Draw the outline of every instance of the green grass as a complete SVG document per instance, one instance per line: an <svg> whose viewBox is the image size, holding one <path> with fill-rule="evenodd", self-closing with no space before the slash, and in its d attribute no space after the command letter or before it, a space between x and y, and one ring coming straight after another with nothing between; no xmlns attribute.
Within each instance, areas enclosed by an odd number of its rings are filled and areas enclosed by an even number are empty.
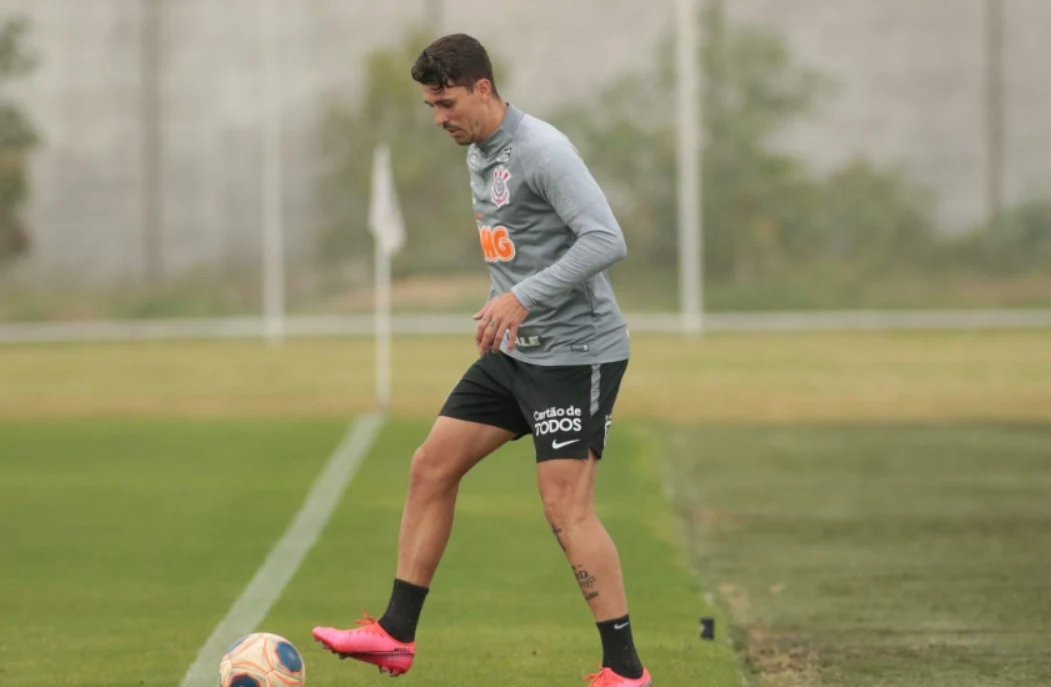
<svg viewBox="0 0 1051 687"><path fill-rule="evenodd" d="M764 687L1051 685L1051 367L1051 333L1038 331L827 333L710 335L694 343L670 336L633 336L634 357L618 405L614 456L600 474L599 505L622 551L640 650L661 685L737 685L730 635L752 672L752 683ZM254 341L22 346L0 348L0 685L174 685L285 528L352 415L373 409L372 342L367 339L296 340L277 350ZM508 666L516 670L513 685L572 685L598 658L598 639L568 568L544 525L527 444L515 444L484 463L465 483L454 537L424 614L420 663L399 685L499 685ZM475 355L466 337L398 337L394 350L394 424L387 427L321 539L263 626L291 637L306 653L311 686L364 684L377 675L317 651L307 634L314 623L349 623L362 608L380 614L389 591L407 461L446 393ZM724 610L716 643L699 642L696 625L708 593ZM674 492L674 518L660 492L659 464Z"/></svg>
<svg viewBox="0 0 1051 687"><path fill-rule="evenodd" d="M976 332L892 332L712 334L693 342L674 336L637 334L632 337L633 357L618 404L618 417L689 426L746 423L1012 421L1051 422L1051 330ZM293 340L281 348L271 348L259 341L197 341L0 347L0 418L290 418L348 418L374 409L374 342L369 338ZM459 336L397 336L393 348L393 415L429 421L462 373L477 357L470 334Z"/></svg>
<svg viewBox="0 0 1051 687"><path fill-rule="evenodd" d="M670 444L677 508L690 527L696 562L706 579L718 591L740 629L738 638L764 685L953 686L1051 685L1051 426L841 427L711 429L681 432Z"/></svg>
<svg viewBox="0 0 1051 687"><path fill-rule="evenodd" d="M191 421L0 424L0 541L5 542L0 581L0 684L151 686L174 686L291 519L314 477L343 434L344 423L294 420L279 422ZM568 566L544 522L535 484L535 465L527 443L502 450L470 474L463 487L454 536L423 615L418 665L400 684L469 687L498 683L518 686L577 685L601 657L597 633ZM262 628L288 636L304 652L311 687L360 684L379 678L371 667L340 661L316 647L308 634L314 624L351 624L361 608L381 614L393 577L396 536L410 455L427 430L425 423L395 423L386 427L326 530ZM618 433L600 478L600 507L622 551L640 652L662 684L738 685L735 659L727 644L699 641L696 616L706 612L699 590L677 550L656 475L654 448L625 426Z"/></svg>
<svg viewBox="0 0 1051 687"><path fill-rule="evenodd" d="M340 437L341 424L236 422L62 423L0 424L0 591L0 685L176 685L214 624L223 616L299 507L304 493Z"/></svg>

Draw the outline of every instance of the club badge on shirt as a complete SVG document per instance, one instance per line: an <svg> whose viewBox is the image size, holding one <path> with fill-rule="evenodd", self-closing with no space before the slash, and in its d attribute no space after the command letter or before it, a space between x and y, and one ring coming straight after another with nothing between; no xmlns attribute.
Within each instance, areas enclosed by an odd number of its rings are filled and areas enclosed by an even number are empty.
<svg viewBox="0 0 1051 687"><path fill-rule="evenodd" d="M491 201L499 208L508 205L510 201L510 191L507 182L511 175L509 171L502 164L494 170L493 177L494 180L491 191Z"/></svg>

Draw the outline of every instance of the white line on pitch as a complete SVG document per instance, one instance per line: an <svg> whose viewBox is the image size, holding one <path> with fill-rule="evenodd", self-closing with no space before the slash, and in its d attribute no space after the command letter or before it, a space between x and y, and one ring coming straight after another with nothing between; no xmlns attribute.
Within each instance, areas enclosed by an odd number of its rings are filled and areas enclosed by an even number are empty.
<svg viewBox="0 0 1051 687"><path fill-rule="evenodd" d="M383 421L380 415L367 415L360 418L351 428L315 481L302 507L283 536L271 550L263 564L222 621L215 628L181 682L180 687L210 687L217 682L219 662L227 647L240 637L255 630L284 589L328 522L342 495L368 451Z"/></svg>

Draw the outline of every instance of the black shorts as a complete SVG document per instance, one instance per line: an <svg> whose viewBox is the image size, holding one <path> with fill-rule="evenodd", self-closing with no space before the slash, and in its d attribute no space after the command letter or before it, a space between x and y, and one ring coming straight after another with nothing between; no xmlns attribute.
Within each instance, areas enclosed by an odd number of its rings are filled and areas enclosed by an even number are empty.
<svg viewBox="0 0 1051 687"><path fill-rule="evenodd" d="M533 434L537 462L558 458L587 458L590 450L601 459L611 427L613 408L628 361L589 365L561 366L543 366L524 363L503 353L482 355L467 371L445 401L439 415L503 428L515 434L514 440Z"/></svg>

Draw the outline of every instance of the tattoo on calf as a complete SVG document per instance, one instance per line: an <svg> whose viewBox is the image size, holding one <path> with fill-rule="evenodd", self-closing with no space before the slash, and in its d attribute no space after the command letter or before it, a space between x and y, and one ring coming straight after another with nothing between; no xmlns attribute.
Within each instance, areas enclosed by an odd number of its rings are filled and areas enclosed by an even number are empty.
<svg viewBox="0 0 1051 687"><path fill-rule="evenodd" d="M573 568L575 576L582 591L588 590L592 590L595 585L597 580L595 576L590 574L583 566L578 566L574 565ZM594 597L585 592L587 600ZM596 596L597 596L597 592L590 592Z"/></svg>
<svg viewBox="0 0 1051 687"><path fill-rule="evenodd" d="M593 589L597 582L596 576L590 574L584 566L573 565L572 567L574 574L583 593L586 601L591 601L599 596L599 592ZM556 526L552 526L552 530L564 552L566 552L566 547L561 536L563 530Z"/></svg>

